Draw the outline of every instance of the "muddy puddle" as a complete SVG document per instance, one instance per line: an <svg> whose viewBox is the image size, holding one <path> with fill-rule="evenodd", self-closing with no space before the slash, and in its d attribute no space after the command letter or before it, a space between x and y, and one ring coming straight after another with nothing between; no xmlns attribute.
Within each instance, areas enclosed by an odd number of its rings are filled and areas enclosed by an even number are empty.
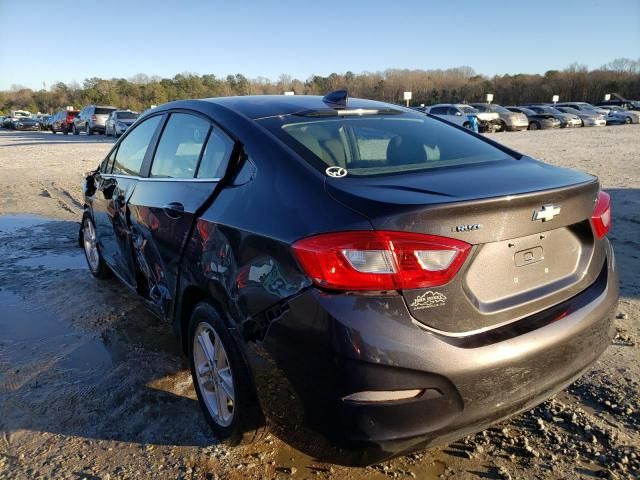
<svg viewBox="0 0 640 480"><path fill-rule="evenodd" d="M66 324L42 306L32 304L27 297L3 289L0 293L0 304L2 308L0 319L1 344L6 347L5 353L16 358L6 360L14 360L17 366L30 356L33 346L37 346L39 352L44 353L48 352L47 364L52 368L92 370L108 367L112 365L112 357L106 345L99 336L86 334L77 330Z"/></svg>
<svg viewBox="0 0 640 480"><path fill-rule="evenodd" d="M32 268L55 270L88 270L86 260L83 253L79 252L80 253L68 254L51 254L27 258L19 260L15 263L16 266Z"/></svg>
<svg viewBox="0 0 640 480"><path fill-rule="evenodd" d="M49 219L42 217L31 215L0 215L0 235L5 234L10 234L20 229L41 225L50 221Z"/></svg>

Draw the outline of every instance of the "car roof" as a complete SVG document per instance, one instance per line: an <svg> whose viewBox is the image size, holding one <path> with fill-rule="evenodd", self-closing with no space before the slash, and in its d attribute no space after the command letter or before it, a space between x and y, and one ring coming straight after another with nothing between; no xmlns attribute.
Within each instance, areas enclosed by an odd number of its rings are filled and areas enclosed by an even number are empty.
<svg viewBox="0 0 640 480"><path fill-rule="evenodd" d="M293 95L256 95L250 96L221 97L202 99L202 101L216 104L252 119L256 119L280 115L287 115L308 110L326 110L333 107L323 101L323 96ZM410 111L403 107L382 102L356 98L348 98L347 109L387 109L392 108L404 111Z"/></svg>

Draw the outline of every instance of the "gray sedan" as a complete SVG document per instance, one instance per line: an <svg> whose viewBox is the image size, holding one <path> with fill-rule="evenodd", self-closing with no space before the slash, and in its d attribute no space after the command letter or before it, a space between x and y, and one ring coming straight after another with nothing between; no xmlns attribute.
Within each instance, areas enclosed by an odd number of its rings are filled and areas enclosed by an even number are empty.
<svg viewBox="0 0 640 480"><path fill-rule="evenodd" d="M587 127L592 126L606 126L607 123L604 115L599 114L595 114L586 110L577 110L570 107L558 106L557 109L564 113L569 113L577 116L581 119L583 126Z"/></svg>
<svg viewBox="0 0 640 480"><path fill-rule="evenodd" d="M529 122L529 130L547 129L554 128L561 128L561 122L557 117L550 113L540 113L524 107L509 106L505 108L512 112L524 114Z"/></svg>
<svg viewBox="0 0 640 480"><path fill-rule="evenodd" d="M139 115L139 113L131 110L114 110L109 116L105 124L105 133L107 136L112 135L116 138L122 134L135 122Z"/></svg>
<svg viewBox="0 0 640 480"><path fill-rule="evenodd" d="M583 123L579 116L575 114L571 113L567 113L559 110L553 106L549 105L541 104L535 105L525 105L524 107L532 110L538 113L545 113L554 115L561 123L561 128L582 127Z"/></svg>

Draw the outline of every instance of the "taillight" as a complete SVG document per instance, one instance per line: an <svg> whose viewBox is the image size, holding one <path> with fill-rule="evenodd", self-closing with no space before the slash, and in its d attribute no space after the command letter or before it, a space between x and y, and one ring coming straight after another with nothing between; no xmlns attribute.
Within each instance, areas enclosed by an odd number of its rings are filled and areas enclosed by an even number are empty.
<svg viewBox="0 0 640 480"><path fill-rule="evenodd" d="M611 229L611 217L610 198L609 194L603 191L599 191L596 204L591 219L593 229L598 239L602 239Z"/></svg>
<svg viewBox="0 0 640 480"><path fill-rule="evenodd" d="M453 278L464 262L472 245L458 240L431 235L390 231L349 231L345 232L322 234L297 241L292 246L295 255L303 269L316 285L329 289L344 290L397 290L430 287L446 284Z"/></svg>

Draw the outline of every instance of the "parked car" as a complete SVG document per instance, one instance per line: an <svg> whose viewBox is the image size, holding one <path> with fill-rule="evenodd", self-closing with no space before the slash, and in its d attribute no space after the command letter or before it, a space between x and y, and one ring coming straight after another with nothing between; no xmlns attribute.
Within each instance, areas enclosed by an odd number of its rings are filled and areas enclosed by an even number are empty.
<svg viewBox="0 0 640 480"><path fill-rule="evenodd" d="M640 101L624 100L618 99L613 100L604 101L597 104L596 106L600 108L604 108L608 106L616 106L622 108L626 110L631 110L640 111Z"/></svg>
<svg viewBox="0 0 640 480"><path fill-rule="evenodd" d="M140 114L131 110L114 110L109 116L105 125L105 134L117 137L124 133L135 121Z"/></svg>
<svg viewBox="0 0 640 480"><path fill-rule="evenodd" d="M112 272L157 315L172 324L189 361L198 401L216 437L232 445L257 439L270 417L298 448L321 447L326 439L345 448L328 450L353 454L350 463L370 463L463 436L536 405L574 381L610 345L618 293L617 266L607 234L611 225L610 196L601 190L596 176L542 163L444 121L393 105L347 97L344 91L325 96L250 96L178 101L162 105L137 120L86 179L80 237L91 273L102 279Z"/></svg>
<svg viewBox="0 0 640 480"><path fill-rule="evenodd" d="M539 113L553 114L561 123L561 128L583 127L583 123L579 116L574 114L563 112L553 106L545 104L529 104L520 107L527 108Z"/></svg>
<svg viewBox="0 0 640 480"><path fill-rule="evenodd" d="M4 118L2 124L3 128L11 129L15 129L18 121L25 118L30 118L31 116L30 112L22 110L12 110L9 115Z"/></svg>
<svg viewBox="0 0 640 480"><path fill-rule="evenodd" d="M92 135L96 132L104 134L106 129L106 121L109 116L116 108L111 106L104 106L88 105L82 109L74 120L72 129L74 135L78 135L80 132L84 132L88 135Z"/></svg>
<svg viewBox="0 0 640 480"><path fill-rule="evenodd" d="M50 131L54 134L60 132L66 135L72 130L74 120L77 116L79 112L78 110L59 110L54 116L50 124Z"/></svg>
<svg viewBox="0 0 640 480"><path fill-rule="evenodd" d="M513 112L525 115L529 124L528 130L534 130L554 128L560 128L561 122L557 117L550 113L539 113L527 108L523 107L507 106L506 109Z"/></svg>
<svg viewBox="0 0 640 480"><path fill-rule="evenodd" d="M482 112L493 112L498 114L499 120L500 131L521 131L529 128L529 122L525 114L511 111L500 105L485 103L472 103L471 106Z"/></svg>
<svg viewBox="0 0 640 480"><path fill-rule="evenodd" d="M602 106L600 107L608 111L606 116L606 120L607 124L625 124L640 123L640 111L628 110L618 106L609 106Z"/></svg>
<svg viewBox="0 0 640 480"><path fill-rule="evenodd" d="M605 126L606 122L605 115L598 113L594 113L587 110L577 110L573 108L569 107L561 106L556 106L556 108L562 112L567 113L573 114L578 116L582 122L582 125L586 127L597 126Z"/></svg>
<svg viewBox="0 0 640 480"><path fill-rule="evenodd" d="M564 102L560 103L556 103L556 107L567 107L572 108L576 110L583 111L589 113L593 115L606 115L607 112L603 109L592 105L586 102Z"/></svg>
<svg viewBox="0 0 640 480"><path fill-rule="evenodd" d="M6 117L5 117L2 124L3 128L8 129L14 129L15 125L16 124L14 123L18 121L18 119L10 115Z"/></svg>
<svg viewBox="0 0 640 480"><path fill-rule="evenodd" d="M16 118L22 118L31 117L31 113L29 111L23 110L13 110L15 111L11 111L11 117Z"/></svg>
<svg viewBox="0 0 640 480"><path fill-rule="evenodd" d="M52 121L53 121L54 115L45 115L41 124L41 129L46 131L50 129Z"/></svg>
<svg viewBox="0 0 640 480"><path fill-rule="evenodd" d="M40 130L40 123L37 118L27 117L21 117L14 122L14 130Z"/></svg>
<svg viewBox="0 0 640 480"><path fill-rule="evenodd" d="M439 116L452 123L462 126L466 128L470 128L469 116L473 116L477 118L480 132L492 132L499 128L499 114L492 112L481 112L477 109L467 104L438 104L426 108L426 113Z"/></svg>

